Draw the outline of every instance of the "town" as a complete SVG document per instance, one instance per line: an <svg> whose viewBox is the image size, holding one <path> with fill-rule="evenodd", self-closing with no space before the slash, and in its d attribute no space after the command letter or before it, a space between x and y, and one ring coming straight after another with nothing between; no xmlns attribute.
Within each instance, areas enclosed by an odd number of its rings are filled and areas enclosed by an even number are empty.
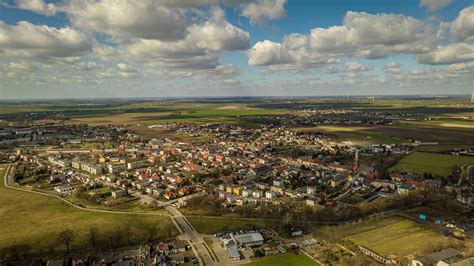
<svg viewBox="0 0 474 266"><path fill-rule="evenodd" d="M284 119L292 124L274 123L283 116L265 116L266 122L257 128L232 124L177 122L143 125L103 125L71 124L55 119L35 118L29 126L17 119L7 122L0 132L1 160L9 164L5 176L5 186L17 189L59 198L68 205L83 209L125 213L156 213L172 219L174 224L168 225L165 239L157 239L146 233L127 241L123 227L105 236L111 241L107 251L95 252L77 250L68 258L67 253L48 260L48 265L61 265L69 259L74 266L86 262L95 265L189 264L201 263L206 265L244 263L258 257L301 252L318 263L412 263L407 257L387 256L361 244L343 242L334 244L312 232L315 226L340 226L388 216L424 223L433 220L434 229L459 244L439 251L441 255L422 254L412 258L414 265L432 265L418 261L430 260L431 256L438 261L470 261L470 247L462 243L473 235L472 221L459 214L469 212L473 206L472 164L458 165L446 179L429 173L421 173L394 170L393 166L404 157L412 155L418 147L435 147L438 143L417 141L371 144L359 144L348 141L337 141L321 132L300 130L309 120ZM205 217L217 216L232 219L249 219L248 225L210 229L196 232L194 220ZM305 110L302 117L318 117L322 115L353 114L352 110L316 112ZM474 149L453 149L449 153L474 158ZM6 261L20 259L17 251L5 250L3 256ZM88 236L94 247L97 243L97 228L88 228ZM69 240L65 230L61 241L68 251L73 239L71 231ZM379 123L392 123L393 115L387 115ZM362 123L348 119L342 123L349 125ZM434 253L445 245L431 247ZM252 219L257 219L258 223L252 224Z"/></svg>

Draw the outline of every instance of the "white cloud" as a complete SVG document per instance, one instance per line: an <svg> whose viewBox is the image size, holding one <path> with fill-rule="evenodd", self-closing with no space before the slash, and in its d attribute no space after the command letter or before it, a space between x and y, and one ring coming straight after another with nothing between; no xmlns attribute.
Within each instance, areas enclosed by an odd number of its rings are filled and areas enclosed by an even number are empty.
<svg viewBox="0 0 474 266"><path fill-rule="evenodd" d="M85 54L91 50L91 44L86 35L74 29L68 27L60 28L56 28L43 25L34 25L23 20L16 25L8 25L0 20L0 56L19 57L26 57L42 59L58 57L72 57Z"/></svg>
<svg viewBox="0 0 474 266"><path fill-rule="evenodd" d="M17 7L21 9L30 10L30 11L49 16L55 15L57 11L56 5L52 3L46 3L42 0L17 0Z"/></svg>
<svg viewBox="0 0 474 266"><path fill-rule="evenodd" d="M372 68L363 64L358 62L350 61L351 62L346 62L344 66L346 72L362 72L371 70Z"/></svg>
<svg viewBox="0 0 474 266"><path fill-rule="evenodd" d="M113 0L91 1L83 0L70 0L64 9L68 14L73 26L89 32L104 33L116 38L125 38L132 37L150 39L173 40L179 39L184 36L187 25L185 10L158 5L152 0L142 0L138 1L128 0L121 0L119 1Z"/></svg>
<svg viewBox="0 0 474 266"><path fill-rule="evenodd" d="M414 54L428 52L431 46L437 39L431 27L419 20L402 15L390 14L370 14L363 12L354 12L350 11L345 15L343 26L334 26L327 28L315 28L311 30L310 35L293 34L286 36L281 44L267 40L258 42L248 52L250 65L286 65L283 69L317 67L322 64L338 63L338 58L345 56L354 57L361 57L370 59L383 58L393 55L402 54Z"/></svg>
<svg viewBox="0 0 474 266"><path fill-rule="evenodd" d="M267 40L258 42L250 49L249 49L247 53L249 58L248 63L251 65L264 65L281 64L290 63L289 56L286 52L282 47L281 43L277 43Z"/></svg>
<svg viewBox="0 0 474 266"><path fill-rule="evenodd" d="M474 38L474 6L470 6L461 10L458 17L451 23L451 27L456 37L462 40L473 40Z"/></svg>
<svg viewBox="0 0 474 266"><path fill-rule="evenodd" d="M431 11L434 11L442 8L450 4L451 4L452 0L421 0L420 2L420 6L424 7Z"/></svg>
<svg viewBox="0 0 474 266"><path fill-rule="evenodd" d="M272 20L281 18L286 16L285 5L287 0L258 0L255 2L249 3L244 7L242 11L242 15L249 18L251 24L261 24L268 20Z"/></svg>
<svg viewBox="0 0 474 266"><path fill-rule="evenodd" d="M425 64L435 65L461 63L470 61L474 61L474 46L466 43L457 43L444 46L439 46L432 51L424 54L420 54L417 58L418 62Z"/></svg>

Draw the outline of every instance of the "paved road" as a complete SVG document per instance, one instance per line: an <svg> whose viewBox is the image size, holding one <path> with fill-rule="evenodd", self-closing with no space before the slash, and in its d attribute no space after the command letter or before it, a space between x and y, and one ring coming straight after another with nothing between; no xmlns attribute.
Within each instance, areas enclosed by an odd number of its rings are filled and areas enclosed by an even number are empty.
<svg viewBox="0 0 474 266"><path fill-rule="evenodd" d="M166 216L170 216L169 214L149 212L133 212L121 211L103 210L97 209L87 208L80 206L57 195L55 195L44 192L30 190L18 187L16 187L13 180L14 172L14 167L8 164L4 177L4 184L7 188L21 191L41 195L56 198L66 203L72 207L82 210L86 211L106 213L123 214L128 214L128 215L132 214L145 215Z"/></svg>
<svg viewBox="0 0 474 266"><path fill-rule="evenodd" d="M218 265L217 263L208 250L205 246L203 238L196 231L185 217L173 206L170 205L165 207L168 212L169 212L183 230L184 234L180 237L185 240L189 240L192 245L193 249L197 251L200 257L200 264L209 265Z"/></svg>

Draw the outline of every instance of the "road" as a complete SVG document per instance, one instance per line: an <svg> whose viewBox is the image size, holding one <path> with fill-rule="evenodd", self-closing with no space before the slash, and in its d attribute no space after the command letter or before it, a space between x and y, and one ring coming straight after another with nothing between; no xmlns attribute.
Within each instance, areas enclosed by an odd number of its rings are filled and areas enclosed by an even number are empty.
<svg viewBox="0 0 474 266"><path fill-rule="evenodd" d="M203 238L197 232L192 226L186 218L186 217L181 214L174 206L169 205L165 207L171 215L178 224L183 231L183 235L179 236L184 240L189 240L194 250L198 252L200 259L200 264L209 265L218 265L214 258L212 256L209 251L205 246Z"/></svg>
<svg viewBox="0 0 474 266"><path fill-rule="evenodd" d="M13 179L15 167L9 164L6 169L3 182L6 188L12 189L35 194L56 198L66 203L72 207L85 211L106 213L123 214L128 214L126 215L134 214L145 215L166 216L170 217L175 225L182 234L179 237L184 240L187 240L189 244L193 247L193 251L198 259L201 265L215 265L215 261L204 245L204 242L202 238L191 225L187 219L174 207L170 205L177 201L167 202L161 202L166 209L170 214L139 212L112 211L108 210L92 209L83 207L75 204L57 195L50 194L45 192L35 191L22 188L16 186Z"/></svg>
<svg viewBox="0 0 474 266"><path fill-rule="evenodd" d="M14 173L14 167L11 167L11 165L8 165L4 177L4 184L6 188L12 189L25 192L46 196L55 198L60 200L64 202L72 207L85 211L105 213L124 214L130 215L131 214L145 215L164 216L172 216L167 214L162 213L146 212L141 212L119 211L105 210L88 208L82 207L57 195L55 195L44 192L30 190L18 187L14 185L13 177Z"/></svg>

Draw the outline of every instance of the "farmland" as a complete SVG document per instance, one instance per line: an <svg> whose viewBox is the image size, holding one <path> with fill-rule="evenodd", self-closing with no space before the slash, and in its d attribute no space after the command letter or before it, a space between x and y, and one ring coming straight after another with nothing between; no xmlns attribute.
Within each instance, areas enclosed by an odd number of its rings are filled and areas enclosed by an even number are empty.
<svg viewBox="0 0 474 266"><path fill-rule="evenodd" d="M430 153L420 152L415 152L407 156L401 160L396 165L389 169L389 171L408 172L414 172L420 174L426 173L430 173L436 176L448 176L456 165L459 166L470 163L474 163L474 157L454 156L450 155Z"/></svg>
<svg viewBox="0 0 474 266"><path fill-rule="evenodd" d="M154 231L153 238L161 238L177 234L177 230L168 218L155 215L135 215L91 212L74 209L57 199L6 188L3 183L3 178L6 165L0 165L0 175L2 179L0 186L0 205L4 207L0 211L0 223L3 227L0 231L0 250L9 247L22 246L31 252L45 252L53 249L61 249L65 248L58 242L58 233L66 228L75 231L76 239L72 244L72 249L89 247L87 236L88 228L93 227L99 228L99 239L101 243L106 243L111 234L117 230L128 230L133 237L132 241L140 241Z"/></svg>
<svg viewBox="0 0 474 266"><path fill-rule="evenodd" d="M244 265L253 266L293 266L306 265L310 266L312 265L317 266L319 264L304 254L301 253L296 255L294 254L289 254L270 256L257 259L253 259L251 263Z"/></svg>

